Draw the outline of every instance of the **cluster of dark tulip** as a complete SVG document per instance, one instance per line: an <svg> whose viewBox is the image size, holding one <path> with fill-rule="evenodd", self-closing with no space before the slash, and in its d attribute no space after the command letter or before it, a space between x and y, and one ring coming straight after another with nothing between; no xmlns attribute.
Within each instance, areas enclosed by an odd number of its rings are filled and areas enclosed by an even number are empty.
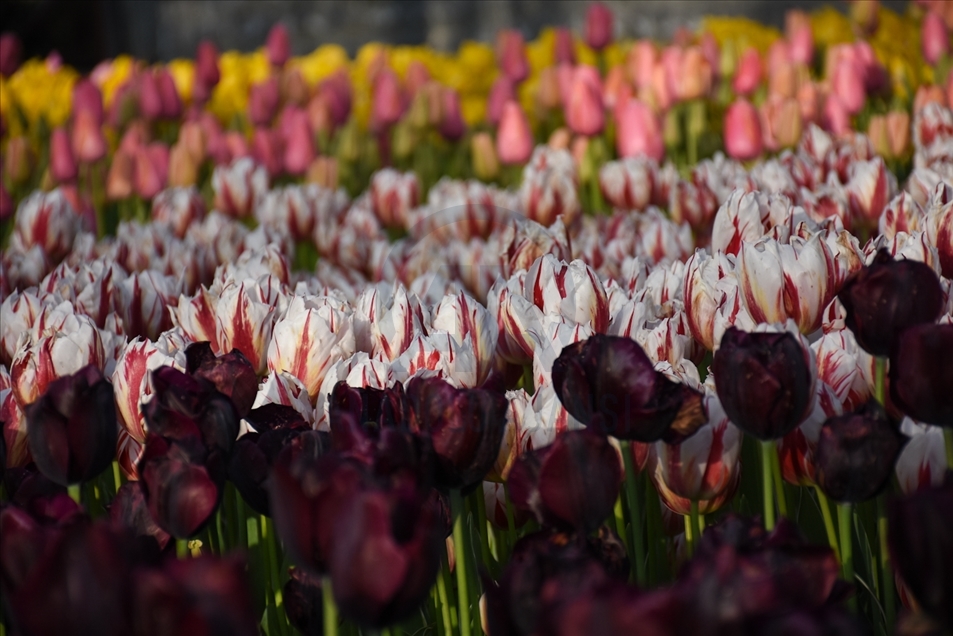
<svg viewBox="0 0 953 636"><path fill-rule="evenodd" d="M256 634L264 610L268 633L332 634L341 629L383 630L417 617L433 633L512 635L663 634L864 634L870 629L856 609L863 581L854 573L854 524L863 522L859 507L877 499L876 536L880 545L855 557L879 562L879 601L891 613L898 598L906 604L897 633L938 634L953 628L953 473L942 484L904 497L889 494L894 463L906 440L897 424L904 414L926 423L953 428L953 324L938 325L943 291L929 266L881 254L847 280L838 295L859 345L878 358L875 398L823 423L814 456L817 488L838 505L839 538L828 523L828 544L812 543L788 512L773 445L805 420L814 392L809 356L791 332L727 330L711 363L721 404L730 420L763 448L761 516L746 517L731 511L697 530L673 580L645 573L655 539L645 533L651 516L636 486L633 445L656 442L678 445L708 421L702 394L661 374L633 339L598 335L565 347L552 367L553 384L565 409L585 427L560 433L551 444L520 454L507 475L507 534L489 530L482 499L472 495L494 467L506 427L505 382L495 373L479 388L457 389L440 378L422 376L383 390L337 384L329 397L329 431L313 430L292 407L273 404L252 408L258 384L254 368L238 350L217 358L206 342L188 346L185 371L163 366L152 372L153 397L141 406L149 430L135 483L107 476L115 454L117 426L112 386L93 365L55 382L27 411L31 466L5 470L0 518L0 579L5 627L15 634Z"/></svg>

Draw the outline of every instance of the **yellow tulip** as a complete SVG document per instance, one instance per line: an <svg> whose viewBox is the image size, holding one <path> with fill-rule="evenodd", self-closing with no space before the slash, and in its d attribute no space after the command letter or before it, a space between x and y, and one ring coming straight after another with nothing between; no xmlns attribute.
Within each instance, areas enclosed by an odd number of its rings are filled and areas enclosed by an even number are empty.
<svg viewBox="0 0 953 636"><path fill-rule="evenodd" d="M172 77L176 87L177 92L184 103L191 103L192 87L195 72L194 65L194 60L180 58L170 61L167 65L168 71Z"/></svg>

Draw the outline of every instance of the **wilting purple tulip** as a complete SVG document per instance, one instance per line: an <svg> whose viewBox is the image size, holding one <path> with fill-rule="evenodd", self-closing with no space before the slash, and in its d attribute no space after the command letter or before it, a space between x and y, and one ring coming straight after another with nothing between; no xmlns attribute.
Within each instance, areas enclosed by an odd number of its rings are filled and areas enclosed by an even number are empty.
<svg viewBox="0 0 953 636"><path fill-rule="evenodd" d="M154 539L159 550L164 550L171 540L171 536L157 525L150 513L139 483L135 482L127 482L120 487L110 505L109 510L109 516L113 523L126 528L133 532L138 537Z"/></svg>
<svg viewBox="0 0 953 636"><path fill-rule="evenodd" d="M41 472L57 484L66 485L90 480L108 467L114 456L117 438L117 424L112 385L105 380L97 367L89 365L72 375L62 377L51 382L45 394L37 401L26 406L27 428L30 451Z"/></svg>
<svg viewBox="0 0 953 636"><path fill-rule="evenodd" d="M435 377L416 377L407 384L407 398L412 410L411 421L412 430L430 435L436 457L436 481L438 486L454 489L468 489L480 484L496 460L505 430L508 403L503 393L485 389L457 389L442 379Z"/></svg>
<svg viewBox="0 0 953 636"><path fill-rule="evenodd" d="M712 364L718 397L730 421L747 433L761 440L779 439L795 428L807 417L813 404L815 385L815 372L812 353L791 333L749 333L730 326L722 338L720 348L716 351Z"/></svg>
<svg viewBox="0 0 953 636"><path fill-rule="evenodd" d="M613 15L611 10L599 1L591 4L587 10L585 28L585 38L588 45L595 50L600 51L611 43L613 38Z"/></svg>
<svg viewBox="0 0 953 636"><path fill-rule="evenodd" d="M921 491L891 502L888 508L888 541L891 563L918 604L930 615L944 624L947 630L953 629L953 571L948 565L953 561L953 481L947 473L947 480L942 486Z"/></svg>
<svg viewBox="0 0 953 636"><path fill-rule="evenodd" d="M75 159L71 148L69 136L65 128L57 127L52 131L50 139L50 174L58 183L69 183L76 179L78 171Z"/></svg>
<svg viewBox="0 0 953 636"><path fill-rule="evenodd" d="M517 459L508 476L509 490L515 506L534 515L539 522L549 526L574 528L584 533L594 530L610 515L618 495L623 475L621 457L603 434L590 430L575 430L558 435L552 444L524 454Z"/></svg>
<svg viewBox="0 0 953 636"><path fill-rule="evenodd" d="M283 587L283 601L288 619L292 626L305 636L321 636L323 632L323 595L321 579L301 567L294 567L289 570L289 579Z"/></svg>
<svg viewBox="0 0 953 636"><path fill-rule="evenodd" d="M7 77L11 76L20 66L22 53L22 44L19 37L14 33L10 32L0 33L0 76Z"/></svg>
<svg viewBox="0 0 953 636"><path fill-rule="evenodd" d="M268 58L272 65L279 67L284 66L290 56L290 42L288 30L283 24L279 23L273 26L267 35L266 48Z"/></svg>
<svg viewBox="0 0 953 636"><path fill-rule="evenodd" d="M889 374L890 395L894 404L913 418L922 422L947 427L953 427L953 380L953 324L936 325L924 324L905 329L899 336L890 357Z"/></svg>
<svg viewBox="0 0 953 636"><path fill-rule="evenodd" d="M585 424L620 439L651 442L664 438L674 441L690 434L707 421L703 407L701 394L685 385L674 382L655 370L651 361L638 343L629 338L596 334L583 341L565 346L553 365L552 371L553 385L562 404L571 415Z"/></svg>
<svg viewBox="0 0 953 636"><path fill-rule="evenodd" d="M228 354L216 357L209 342L191 343L186 349L187 373L211 382L217 390L231 399L240 418L245 417L250 411L258 393L258 379L254 368L245 356L235 348Z"/></svg>
<svg viewBox="0 0 953 636"><path fill-rule="evenodd" d="M888 356L904 329L920 324L934 322L941 314L943 302L943 292L937 275L930 267L923 263L911 260L894 260L886 249L880 249L872 263L849 277L837 296L846 310L846 326L853 332L858 343L865 351L877 356Z"/></svg>
<svg viewBox="0 0 953 636"><path fill-rule="evenodd" d="M829 418L822 426L814 457L816 482L832 500L843 503L860 503L877 495L884 487L892 474L895 461L906 439L889 419L886 413L876 400L871 400L851 413Z"/></svg>

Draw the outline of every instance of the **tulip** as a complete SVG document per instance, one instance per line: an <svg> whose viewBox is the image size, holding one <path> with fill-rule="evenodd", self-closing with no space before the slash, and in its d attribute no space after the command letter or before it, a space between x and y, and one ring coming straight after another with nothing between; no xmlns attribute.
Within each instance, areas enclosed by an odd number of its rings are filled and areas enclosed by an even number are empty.
<svg viewBox="0 0 953 636"><path fill-rule="evenodd" d="M518 458L509 473L508 482L513 503L517 508L533 514L539 523L552 526L573 528L583 533L589 533L603 523L610 513L618 495L623 475L618 453L602 434L589 430L566 432L556 438L552 444L525 454Z"/></svg>
<svg viewBox="0 0 953 636"><path fill-rule="evenodd" d="M638 100L633 99L628 101L619 111L617 119L617 133L616 141L618 153L622 157L635 157L643 155L656 161L661 161L664 155L664 147L660 132L661 128L657 118L648 107Z"/></svg>
<svg viewBox="0 0 953 636"><path fill-rule="evenodd" d="M212 187L215 193L214 207L219 211L230 216L241 218L250 216L268 189L268 174L265 168L257 165L251 158L240 158L228 165L215 167L212 177Z"/></svg>
<svg viewBox="0 0 953 636"><path fill-rule="evenodd" d="M835 64L831 79L832 85L832 92L843 106L848 115L854 115L862 109L866 98L866 92L863 81L864 71L859 61L842 55Z"/></svg>
<svg viewBox="0 0 953 636"><path fill-rule="evenodd" d="M467 294L447 295L432 311L432 328L447 332L457 339L459 344L468 343L473 350L477 363L477 382L481 384L488 378L496 363L495 355L499 332L497 324L492 314Z"/></svg>
<svg viewBox="0 0 953 636"><path fill-rule="evenodd" d="M743 160L749 160L758 157L762 151L762 133L757 111L751 103L740 98L728 107L725 117L725 149L732 158Z"/></svg>
<svg viewBox="0 0 953 636"><path fill-rule="evenodd" d="M0 221L4 221L13 216L15 209L13 200L3 183L0 183Z"/></svg>
<svg viewBox="0 0 953 636"><path fill-rule="evenodd" d="M21 62L22 50L22 44L19 37L14 33L10 32L0 33L0 76L9 77L19 68Z"/></svg>
<svg viewBox="0 0 953 636"><path fill-rule="evenodd" d="M942 485L947 466L944 451L943 428L918 424L906 417L901 424L900 432L910 438L896 459L895 470L896 478L902 492L907 495L923 490Z"/></svg>
<svg viewBox="0 0 953 636"><path fill-rule="evenodd" d="M266 369L267 356L274 326L278 316L277 306L280 300L280 293L277 288L279 280L273 277L263 277L257 281L250 280L239 283L234 281L224 288L217 305L216 332L215 340L219 351L230 351L235 347L251 362L257 373L261 373Z"/></svg>
<svg viewBox="0 0 953 636"><path fill-rule="evenodd" d="M673 441L693 433L705 420L700 393L686 386L672 381L657 371L638 343L628 338L594 335L588 339L565 347L553 365L551 377L559 399L570 414L583 423L623 440L653 442L664 437Z"/></svg>
<svg viewBox="0 0 953 636"><path fill-rule="evenodd" d="M846 325L854 334L859 345L866 351L874 355L885 356L889 354L903 331L910 327L935 321L940 314L942 306L942 290L937 276L929 266L919 262L908 260L895 261L886 250L880 249L872 263L848 278L837 297L846 309Z"/></svg>
<svg viewBox="0 0 953 636"><path fill-rule="evenodd" d="M457 141L462 137L466 130L466 124L461 113L460 100L458 92L452 89L446 88L441 91L441 118L439 126L439 130L444 137L451 141Z"/></svg>
<svg viewBox="0 0 953 636"><path fill-rule="evenodd" d="M388 68L383 68L374 79L373 86L372 111L372 120L378 129L387 129L399 120L405 109L404 97L396 74Z"/></svg>
<svg viewBox="0 0 953 636"><path fill-rule="evenodd" d="M69 137L66 129L59 127L52 130L50 141L50 174L58 183L66 183L75 181L78 172L76 163L70 145Z"/></svg>
<svg viewBox="0 0 953 636"><path fill-rule="evenodd" d="M156 72L155 80L160 98L162 117L166 119L178 119L181 115L183 109L181 99L171 74L166 68L159 68Z"/></svg>
<svg viewBox="0 0 953 636"><path fill-rule="evenodd" d="M45 306L49 304L55 304L55 296L39 290L15 290L0 303L0 363L9 367L18 350L18 342L22 334L30 331ZM0 387L6 388L1 381Z"/></svg>
<svg viewBox="0 0 953 636"><path fill-rule="evenodd" d="M503 395L487 389L457 389L439 378L414 378L407 386L407 397L411 407L411 426L413 430L429 434L436 456L436 481L439 486L454 489L469 489L481 482L496 460L506 423L507 401Z"/></svg>
<svg viewBox="0 0 953 636"><path fill-rule="evenodd" d="M320 578L310 573L306 568L298 567L289 568L289 578L282 589L282 596L289 623L301 633L307 635L323 633L323 599L322 582Z"/></svg>
<svg viewBox="0 0 953 636"><path fill-rule="evenodd" d="M522 164L529 160L533 150L533 140L527 119L519 104L514 101L507 101L504 106L497 133L496 147L497 155L502 163L507 165Z"/></svg>
<svg viewBox="0 0 953 636"><path fill-rule="evenodd" d="M312 132L308 122L307 115L302 111L296 110L291 112L287 129L284 133L284 152L283 163L285 172L292 175L302 175L314 159L314 147L312 139Z"/></svg>
<svg viewBox="0 0 953 636"><path fill-rule="evenodd" d="M159 527L153 519L150 514L139 484L135 482L127 482L119 488L109 507L109 517L114 524L128 529L134 532L137 537L154 539L158 550L164 550L170 541L171 536Z"/></svg>
<svg viewBox="0 0 953 636"><path fill-rule="evenodd" d="M635 158L628 157L620 161L609 161L600 168L599 176L600 188L604 198L615 208L622 210L645 210L651 200L652 187L656 177L657 167L651 159L639 155L646 154L641 148L632 153ZM622 132L624 120L620 120L617 144L622 144ZM633 102L639 110L645 107L640 104Z"/></svg>
<svg viewBox="0 0 953 636"><path fill-rule="evenodd" d="M501 121L506 103L517 99L513 82L506 75L501 75L494 81L487 99L487 122L493 125L498 125Z"/></svg>
<svg viewBox="0 0 953 636"><path fill-rule="evenodd" d="M554 58L557 65L567 63L572 65L576 63L573 37L571 31L565 28L560 27L555 29L554 54Z"/></svg>
<svg viewBox="0 0 953 636"><path fill-rule="evenodd" d="M214 43L208 40L202 40L197 47L196 54L195 72L193 81L192 94L193 101L197 104L203 104L211 97L212 91L221 78L218 63L218 50Z"/></svg>
<svg viewBox="0 0 953 636"><path fill-rule="evenodd" d="M762 66L760 54L756 48L749 48L742 54L737 72L733 80L733 89L737 94L746 96L753 92L761 82L762 76Z"/></svg>
<svg viewBox="0 0 953 636"><path fill-rule="evenodd" d="M953 539L950 532L953 522L953 483L948 480L942 486L924 490L891 502L888 508L888 543L891 563L919 606L948 629L953 623L953 612L948 602L953 590L953 577L950 570L946 565L953 557Z"/></svg>
<svg viewBox="0 0 953 636"><path fill-rule="evenodd" d="M769 99L762 106L761 112L762 120L762 128L764 135L764 144L767 149L775 151L781 149L795 146L800 140L802 133L802 126L800 106L796 100L792 98L780 100Z"/></svg>
<svg viewBox="0 0 953 636"><path fill-rule="evenodd" d="M283 24L279 23L273 26L270 30L267 37L266 46L267 57L272 65L278 67L284 66L290 55L290 43L288 30Z"/></svg>
<svg viewBox="0 0 953 636"><path fill-rule="evenodd" d="M109 200L119 200L127 198L132 195L135 172L135 159L133 155L120 149L119 148L113 156L106 182L106 195Z"/></svg>
<svg viewBox="0 0 953 636"><path fill-rule="evenodd" d="M921 45L924 58L931 65L936 65L939 61L950 53L950 36L945 23L939 14L931 11L924 16L921 27Z"/></svg>
<svg viewBox="0 0 953 636"><path fill-rule="evenodd" d="M138 88L138 106L139 112L148 122L157 119L163 115L163 106L159 88L154 72L150 69L147 69L138 76L137 86Z"/></svg>
<svg viewBox="0 0 953 636"><path fill-rule="evenodd" d="M145 420L139 406L153 394L152 386L148 383L148 373L162 366L173 365L181 367L181 363L158 348L151 341L135 338L122 348L111 377L114 389L119 425L140 445L145 442L146 434Z"/></svg>
<svg viewBox="0 0 953 636"><path fill-rule="evenodd" d="M525 50L525 44L522 34L514 29L504 29L497 34L496 52L497 62L502 72L514 85L518 85L529 76L530 70Z"/></svg>
<svg viewBox="0 0 953 636"><path fill-rule="evenodd" d="M80 219L67 200L63 191L57 189L50 192L36 191L21 202L16 213L14 232L16 238L24 247L40 246L52 261L58 262L69 253L80 228Z"/></svg>
<svg viewBox="0 0 953 636"><path fill-rule="evenodd" d="M248 116L251 123L255 126L269 126L277 111L279 99L279 86L276 78L270 78L254 85L249 89L248 106Z"/></svg>
<svg viewBox="0 0 953 636"><path fill-rule="evenodd" d="M713 359L712 372L715 376L718 397L730 421L747 433L761 440L774 440L783 437L803 422L810 412L814 397L816 374L813 357L806 346L792 333L749 333L730 326L722 338L720 346Z"/></svg>
<svg viewBox="0 0 953 636"><path fill-rule="evenodd" d="M107 149L107 143L100 125L96 120L94 114L86 110L81 110L76 113L71 135L71 148L77 159L82 163L93 163L98 161L106 155Z"/></svg>
<svg viewBox="0 0 953 636"><path fill-rule="evenodd" d="M210 382L218 391L231 399L240 418L246 418L258 394L258 380L250 361L236 349L222 356L215 356L209 342L191 343L185 350L186 364L186 371L193 376Z"/></svg>
<svg viewBox="0 0 953 636"><path fill-rule="evenodd" d="M137 195L144 199L151 199L165 186L162 170L154 159L160 158L150 153L148 148L142 147L137 150L134 156L134 188Z"/></svg>
<svg viewBox="0 0 953 636"><path fill-rule="evenodd" d="M849 173L850 177L847 187L851 212L860 223L869 226L874 225L896 190L896 183L880 156L867 161L858 161L851 164Z"/></svg>
<svg viewBox="0 0 953 636"><path fill-rule="evenodd" d="M46 392L40 400L26 406L30 451L41 472L55 483L66 485L90 480L102 472L111 462L116 444L116 415L113 403L113 389L95 366L89 365L72 375L62 377L50 383Z"/></svg>
<svg viewBox="0 0 953 636"><path fill-rule="evenodd" d="M791 29L788 34L789 48L792 60L797 63L808 66L813 62L814 48L814 43L813 34L809 20L804 23L800 24Z"/></svg>
<svg viewBox="0 0 953 636"><path fill-rule="evenodd" d="M94 123L98 127L102 125L104 116L103 98L100 90L96 84L90 79L81 79L73 86L73 93L72 114L75 120L81 114L91 115Z"/></svg>
<svg viewBox="0 0 953 636"><path fill-rule="evenodd" d="M16 136L8 140L3 163L3 171L11 185L23 184L32 174L35 160L29 139L24 136Z"/></svg>
<svg viewBox="0 0 953 636"><path fill-rule="evenodd" d="M598 1L589 5L586 16L585 31L585 39L588 45L593 49L600 51L610 44L613 39L613 14L609 8Z"/></svg>
<svg viewBox="0 0 953 636"><path fill-rule="evenodd" d="M891 399L896 406L915 419L925 423L948 427L953 420L953 404L947 387L951 377L950 365L946 363L946 357L953 349L953 324L934 325L925 323L906 328L897 337L891 350L889 371Z"/></svg>
<svg viewBox="0 0 953 636"><path fill-rule="evenodd" d="M417 176L414 172L401 173L395 170L386 168L374 174L369 185L369 193L374 212L385 227L407 227L410 210L419 205L421 185Z"/></svg>

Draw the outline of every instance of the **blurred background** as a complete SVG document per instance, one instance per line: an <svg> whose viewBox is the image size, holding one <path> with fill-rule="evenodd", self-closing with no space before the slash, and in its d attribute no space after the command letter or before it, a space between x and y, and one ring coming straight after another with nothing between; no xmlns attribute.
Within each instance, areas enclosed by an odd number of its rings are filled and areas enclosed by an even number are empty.
<svg viewBox="0 0 953 636"><path fill-rule="evenodd" d="M271 26L279 21L289 29L293 55L304 54L325 43L337 43L353 55L361 45L372 40L393 44L425 44L443 51L454 50L465 39L492 41L500 28L518 28L527 39L535 38L543 26L564 24L580 34L588 2L540 0L339 0L319 1L271 0L266 2L246 0L4 0L0 30L17 32L23 41L25 57L44 56L57 49L66 63L88 72L98 61L125 53L154 62L193 56L200 39L212 38L222 50L235 49L249 51L262 45ZM846 3L798 0L608 0L616 16L616 37L643 37L670 38L678 26L696 27L703 14L744 16L782 28L786 10L796 7L811 9L828 3L843 8ZM898 11L905 4L902 0L887 0L881 4Z"/></svg>

